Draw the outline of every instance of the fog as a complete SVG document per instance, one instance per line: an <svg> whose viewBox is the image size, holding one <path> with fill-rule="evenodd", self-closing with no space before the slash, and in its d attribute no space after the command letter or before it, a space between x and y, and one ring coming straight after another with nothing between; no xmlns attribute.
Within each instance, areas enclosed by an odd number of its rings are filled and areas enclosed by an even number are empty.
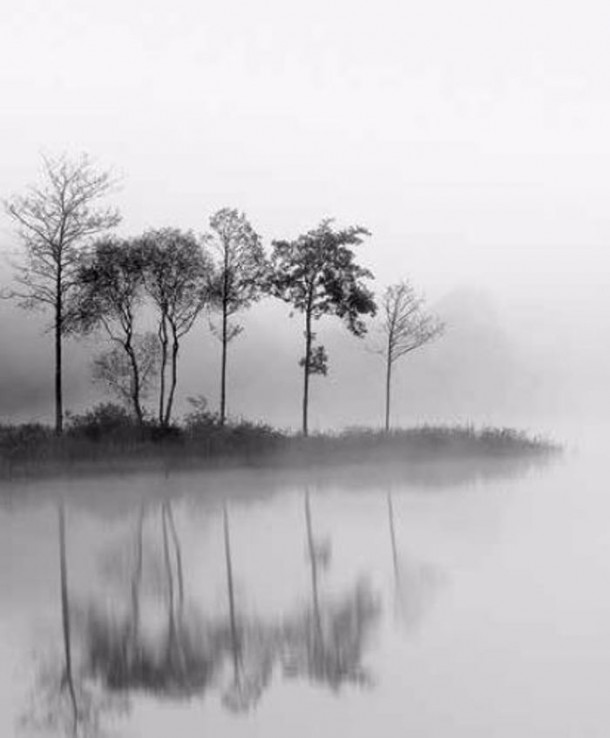
<svg viewBox="0 0 610 738"><path fill-rule="evenodd" d="M183 735L272 735L333 735L347 724L352 735L404 735L405 728L419 735L505 736L538 734L604 736L610 719L604 685L608 676L607 511L603 453L590 446L578 456L568 455L549 464L481 475L474 466L460 481L398 478L381 483L363 472L332 478L240 473L109 476L7 485L0 510L0 554L9 564L0 571L0 725L3 735L72 735L72 711L61 673L57 497L65 513L66 552L79 735L158 736L173 730ZM167 509L176 538L166 534ZM142 644L130 657L130 640ZM133 591L139 592L136 620Z"/></svg>
<svg viewBox="0 0 610 738"><path fill-rule="evenodd" d="M451 290L429 304L448 324L444 337L397 365L394 393L393 419L403 425L425 422L464 422L514 424L545 432L587 419L598 422L608 418L610 403L605 387L610 365L610 353L603 339L608 324L603 301L592 296L573 307L530 299L508 305L490 291L464 287ZM228 413L286 428L298 428L302 379L298 361L302 353L302 320L269 299L244 315L245 332L230 346ZM323 429L381 424L383 417L384 360L370 352L375 330L374 323L363 341L348 335L337 320L321 320L319 335L330 353L329 377L313 379L311 415L312 428ZM44 334L45 318L2 303L2 336L0 411L6 420L51 420L53 358L51 334ZM220 364L220 343L211 336L205 315L185 342L181 352L177 416L191 409L186 398L205 395L212 410L217 408ZM97 401L113 399L103 388L91 382L91 360L101 348L98 338L67 341L65 383L67 407L76 413Z"/></svg>
<svg viewBox="0 0 610 738"><path fill-rule="evenodd" d="M152 423L88 426L62 436L5 427L8 422L53 421L53 340L48 315L26 311L0 298L0 727L1 736L357 736L603 738L609 734L610 630L607 441L610 413L610 250L610 5L601 2L452 0L352 2L106 0L95 4L64 0L5 0L0 5L0 200L23 192L37 178L42 156L89 154L102 171L110 168L117 183L107 200L124 215L117 234L131 238L150 228L175 227L201 234L221 206L244 210L269 253L274 239L294 239L326 218L371 230L356 259L375 274L374 292L406 278L446 326L444 335L396 363L391 425L462 424L513 426L568 442L561 448L518 433L454 428L311 438L203 420L179 431ZM243 418L290 430L301 428L303 315L267 297L238 317L246 330L229 346L228 419ZM310 430L384 425L384 360L371 351L377 323L359 340L336 319L323 318L313 328L329 353L329 376L311 376ZM174 420L190 410L189 398L205 397L214 412L219 404L221 352L205 311L181 345ZM102 333L64 341L64 408L75 414L111 397L92 381L91 360L108 343ZM0 207L0 294L11 285L21 243L6 212Z"/></svg>
<svg viewBox="0 0 610 738"><path fill-rule="evenodd" d="M399 277L409 277L447 321L447 336L399 367L395 408L399 422L465 419L534 423L609 413L605 379L610 359L605 343L610 305L607 293L610 181L608 50L604 32L610 11L601 3L555 4L551 15L542 0L494 8L469 0L458 7L445 0L411 8L388 0L372 6L227 2L208 7L186 0L173 4L108 2L96 9L65 0L49 8L41 0L8 2L0 9L0 194L19 192L36 177L40 152L88 152L123 178L114 200L124 213L122 232L135 235L145 227L171 225L203 231L213 210L227 204L245 210L269 247L272 238L293 237L326 216L367 226L373 234L360 256L375 273L377 290ZM231 348L229 412L288 426L297 423L301 326L281 307L263 304L246 316L247 332ZM330 378L313 381L312 424L319 428L379 422L383 367L329 321L319 326L331 356ZM51 355L37 319L1 302L0 411L6 419L50 416ZM204 319L183 350L179 408L189 395L205 394L213 407L217 400L218 346L209 338ZM88 381L88 348L70 345L65 383L68 406L76 410L97 396ZM0 220L0 249L5 257L17 246L9 221ZM11 268L3 264L0 281L7 285Z"/></svg>

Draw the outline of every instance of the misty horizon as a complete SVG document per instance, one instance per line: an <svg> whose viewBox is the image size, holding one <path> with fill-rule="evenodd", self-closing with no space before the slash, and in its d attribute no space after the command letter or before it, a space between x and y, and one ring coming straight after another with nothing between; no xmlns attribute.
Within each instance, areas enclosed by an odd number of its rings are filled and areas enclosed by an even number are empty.
<svg viewBox="0 0 610 738"><path fill-rule="evenodd" d="M76 154L83 150L117 175L122 185L112 198L125 217L117 233L130 236L152 227L174 226L200 233L215 210L226 205L245 211L267 247L273 238L291 238L328 216L368 227L373 235L358 257L376 273L376 292L399 277L409 278L433 308L458 289L483 291L499 313L499 332L508 334L511 359L522 367L522 394L508 390L492 364L488 384L501 388L496 397L452 376L440 343L399 367L396 415L403 424L429 419L509 418L503 405L539 416L609 416L604 382L610 358L600 337L609 329L610 302L605 288L610 237L607 126L607 51L600 32L607 11L591 3L576 17L563 5L550 17L542 3L528 4L526 29L517 13L481 13L476 3L467 4L458 15L445 2L415 11L387 1L373 11L350 9L348 27L343 24L342 4L322 14L317 2L286 16L276 4L254 10L230 3L204 14L196 4L184 0L175 12L156 4L143 19L134 3L112 3L84 14L67 3L52 17L38 3L8 4L2 14L3 167L0 173L0 195L8 197L36 179L40 152ZM48 417L43 381L30 367L46 361L36 320L0 304L2 410L9 418ZM375 369L359 348L329 341L331 376L314 382L312 420L320 427L378 423L373 404L343 390ZM179 396L205 394L212 408L216 401L213 349L200 326L185 348L185 381ZM295 373L287 348L272 342L277 330L289 343L299 327L257 305L250 317L257 337L281 358L282 407ZM236 395L230 412L291 427L294 415ZM90 396L79 348L69 346L73 367L65 388L73 408L81 408ZM250 330L233 345L233 387L246 381L245 367L256 353ZM0 214L0 255L7 257L19 247L5 213ZM439 376L454 387L436 402L436 389L423 380L439 353ZM249 376L248 380L272 406L274 387ZM471 366L489 360L482 345L468 346L463 354L475 351ZM12 277L3 257L0 284L6 287ZM102 53L106 38L113 38L112 60ZM34 47L46 63L38 66L29 51ZM84 62L76 68L69 63L74 54ZM206 348L196 360L195 341Z"/></svg>
<svg viewBox="0 0 610 738"><path fill-rule="evenodd" d="M606 738L610 731L610 552L607 441L610 424L610 136L610 3L520 0L505 4L466 0L349 2L108 0L94 4L65 0L5 0L0 6L0 730L2 738L200 737L331 738Z"/></svg>

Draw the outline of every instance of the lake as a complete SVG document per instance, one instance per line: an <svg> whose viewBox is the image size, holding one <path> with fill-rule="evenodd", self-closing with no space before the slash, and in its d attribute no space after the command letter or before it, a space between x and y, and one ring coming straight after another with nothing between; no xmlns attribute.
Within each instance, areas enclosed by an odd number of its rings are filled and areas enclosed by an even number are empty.
<svg viewBox="0 0 610 738"><path fill-rule="evenodd" d="M610 733L610 535L610 503L605 446L600 440L542 465L487 465L439 473L438 467L406 479L369 475L358 467L330 477L316 474L275 477L251 473L209 476L170 471L165 475L5 485L0 520L0 735L72 734L73 707L64 678L59 556L59 512L63 508L72 669L80 734L130 736L369 736L425 737L606 736Z"/></svg>

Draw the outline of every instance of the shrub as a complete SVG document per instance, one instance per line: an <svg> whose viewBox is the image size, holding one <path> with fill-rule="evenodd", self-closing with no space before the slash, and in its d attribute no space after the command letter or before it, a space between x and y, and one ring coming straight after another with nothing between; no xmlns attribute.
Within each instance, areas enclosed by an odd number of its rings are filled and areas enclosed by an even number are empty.
<svg viewBox="0 0 610 738"><path fill-rule="evenodd" d="M129 438L135 438L141 436L141 428L135 419L123 406L113 403L100 403L90 410L80 415L69 415L66 426L66 436L73 438L82 438L93 441L98 441L105 439L123 440Z"/></svg>

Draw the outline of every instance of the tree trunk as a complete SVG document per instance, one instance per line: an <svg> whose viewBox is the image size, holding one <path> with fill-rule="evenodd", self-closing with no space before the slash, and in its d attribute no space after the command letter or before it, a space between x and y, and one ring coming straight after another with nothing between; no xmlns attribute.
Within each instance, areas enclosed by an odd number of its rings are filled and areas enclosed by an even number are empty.
<svg viewBox="0 0 610 738"><path fill-rule="evenodd" d="M128 337L123 345L128 356L132 367L132 401L136 417L140 426L143 426L143 414L140 402L140 384L139 369L136 355L131 342L131 336Z"/></svg>
<svg viewBox="0 0 610 738"><path fill-rule="evenodd" d="M222 309L222 346L221 369L220 415L220 424L224 426L226 419L226 381L227 361L228 339L228 300L226 292L228 288L227 267L225 263L225 270L224 289Z"/></svg>
<svg viewBox="0 0 610 738"><path fill-rule="evenodd" d="M177 382L177 360L179 349L179 342L176 334L176 330L174 326L172 326L173 341L172 346L171 369L171 381L165 414L161 422L166 429L169 426Z"/></svg>
<svg viewBox="0 0 610 738"><path fill-rule="evenodd" d="M304 369L304 385L303 394L302 417L302 433L306 438L308 435L308 414L309 392L310 369L311 347L312 342L311 327L311 313L308 309L306 312L306 324L305 335L306 341L305 346Z"/></svg>
<svg viewBox="0 0 610 738"><path fill-rule="evenodd" d="M63 398L62 375L62 330L63 310L61 288L61 277L58 272L56 287L54 332L55 346L55 432L59 437L63 431Z"/></svg>
<svg viewBox="0 0 610 738"><path fill-rule="evenodd" d="M165 377L167 362L167 348L168 344L167 331L167 324L164 314L161 318L159 326L158 334L161 346L160 386L159 393L159 404L158 419L160 424L163 424L165 408Z"/></svg>
<svg viewBox="0 0 610 738"><path fill-rule="evenodd" d="M386 373L385 400L385 432L388 433L390 429L390 416L391 394L391 382L392 360L389 352L387 356Z"/></svg>
<svg viewBox="0 0 610 738"><path fill-rule="evenodd" d="M65 521L65 512L63 500L60 500L58 508L60 563L61 612L65 660L65 667L63 683L67 686L72 704L74 725L73 732L76 736L78 720L78 711L72 669L71 635L68 588L66 546Z"/></svg>
<svg viewBox="0 0 610 738"><path fill-rule="evenodd" d="M236 681L239 679L239 642L238 637L235 607L233 574L230 541L228 515L226 502L223 508L224 538L227 579L227 584L229 611L230 626L234 672L234 677Z"/></svg>

